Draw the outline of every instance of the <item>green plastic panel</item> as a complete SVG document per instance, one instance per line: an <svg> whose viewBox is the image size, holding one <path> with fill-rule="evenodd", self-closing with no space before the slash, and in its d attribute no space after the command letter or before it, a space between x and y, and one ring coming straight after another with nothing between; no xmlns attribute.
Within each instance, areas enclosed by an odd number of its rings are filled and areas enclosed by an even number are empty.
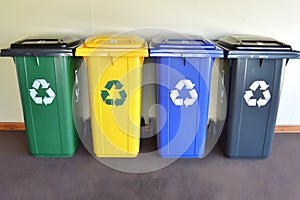
<svg viewBox="0 0 300 200"><path fill-rule="evenodd" d="M16 64L23 109L30 151L34 156L49 157L69 157L73 155L78 145L78 137L73 119L72 102L76 103L73 96L74 92L75 71L79 68L82 60L81 58L71 57L53 57L15 57L14 59Z"/></svg>

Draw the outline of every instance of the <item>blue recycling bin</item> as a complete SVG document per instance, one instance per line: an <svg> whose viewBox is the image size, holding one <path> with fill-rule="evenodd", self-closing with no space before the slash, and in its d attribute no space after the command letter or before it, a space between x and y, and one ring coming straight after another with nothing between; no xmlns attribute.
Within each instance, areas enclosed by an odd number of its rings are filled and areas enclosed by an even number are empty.
<svg viewBox="0 0 300 200"><path fill-rule="evenodd" d="M160 36L152 39L150 45L150 55L154 60L157 66L158 94L158 104L161 106L157 113L158 121L158 143L159 153L162 157L169 158L203 158L205 150L206 128L207 127L211 76L212 68L215 58L223 58L223 51L210 41L198 36L189 36L187 39L179 36L172 36L164 37Z"/></svg>

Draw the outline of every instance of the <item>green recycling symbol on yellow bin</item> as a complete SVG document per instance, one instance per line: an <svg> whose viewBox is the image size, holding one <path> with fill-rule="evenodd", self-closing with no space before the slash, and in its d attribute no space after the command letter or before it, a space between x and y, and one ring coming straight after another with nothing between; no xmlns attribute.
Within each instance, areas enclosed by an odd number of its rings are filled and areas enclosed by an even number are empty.
<svg viewBox="0 0 300 200"><path fill-rule="evenodd" d="M107 82L105 86L105 90L101 90L101 97L103 101L104 102L108 105L114 105L118 106L123 105L127 97L127 95L124 89L121 88L123 88L123 84L120 81L116 80L111 80ZM109 98L110 95L109 92L112 88L114 85L115 89L119 90L119 97L114 100L114 99Z"/></svg>

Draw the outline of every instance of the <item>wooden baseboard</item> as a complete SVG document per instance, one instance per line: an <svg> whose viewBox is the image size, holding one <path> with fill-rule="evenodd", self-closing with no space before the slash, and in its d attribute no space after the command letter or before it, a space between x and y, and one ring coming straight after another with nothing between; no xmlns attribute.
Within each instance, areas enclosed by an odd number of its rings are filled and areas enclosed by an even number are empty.
<svg viewBox="0 0 300 200"><path fill-rule="evenodd" d="M24 122L0 122L0 130L26 130Z"/></svg>
<svg viewBox="0 0 300 200"><path fill-rule="evenodd" d="M300 126L276 126L275 129L275 131L273 132L278 133L300 133Z"/></svg>
<svg viewBox="0 0 300 200"><path fill-rule="evenodd" d="M24 122L0 122L0 130L26 130ZM274 132L277 133L300 133L300 126L276 126Z"/></svg>

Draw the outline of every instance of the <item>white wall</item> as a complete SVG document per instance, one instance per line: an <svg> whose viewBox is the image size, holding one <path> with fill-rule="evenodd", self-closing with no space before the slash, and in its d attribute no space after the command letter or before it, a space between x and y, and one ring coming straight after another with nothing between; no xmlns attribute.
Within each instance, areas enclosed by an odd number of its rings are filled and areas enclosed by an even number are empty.
<svg viewBox="0 0 300 200"><path fill-rule="evenodd" d="M29 0L22 1L17 0L1 1L0 12L0 47L8 46L11 42L33 34L51 32L63 32L76 35L89 36L97 33L111 31L125 31L137 29L140 34L150 37L160 32L160 28L183 32L199 34L210 39L214 39L231 33L249 33L270 36L290 44L296 48L300 49L300 28L298 20L300 19L300 0L251 0L229 0L225 1L215 0L166 0L162 1L156 0L149 1L143 0L133 0L129 1L121 0ZM0 65L0 121L23 121L18 92L15 70L12 60L8 58L0 58ZM282 98L279 109L278 124L300 124L300 106L296 103L300 101L299 73L300 63L299 62L290 62L286 69L284 87L282 91ZM149 27L158 29L144 29Z"/></svg>

